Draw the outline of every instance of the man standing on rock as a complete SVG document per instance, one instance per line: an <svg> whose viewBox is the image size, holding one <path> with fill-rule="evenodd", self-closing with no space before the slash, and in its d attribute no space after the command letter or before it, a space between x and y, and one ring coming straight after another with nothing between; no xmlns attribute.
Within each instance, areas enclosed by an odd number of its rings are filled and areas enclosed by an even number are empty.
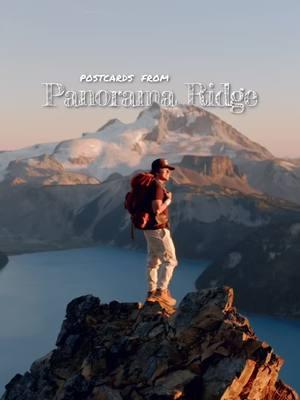
<svg viewBox="0 0 300 400"><path fill-rule="evenodd" d="M170 229L168 208L172 201L172 193L167 191L165 184L170 178L171 173L175 168L169 165L167 160L163 159L155 159L152 164L151 173L155 177L149 188L146 200L150 216L150 220L144 230L144 234L147 242L148 256L147 274L148 278L148 292L147 301L161 301L166 303L171 306L175 306L176 300L172 297L168 288L171 279L175 268L178 263L176 257L174 244L170 233Z"/></svg>

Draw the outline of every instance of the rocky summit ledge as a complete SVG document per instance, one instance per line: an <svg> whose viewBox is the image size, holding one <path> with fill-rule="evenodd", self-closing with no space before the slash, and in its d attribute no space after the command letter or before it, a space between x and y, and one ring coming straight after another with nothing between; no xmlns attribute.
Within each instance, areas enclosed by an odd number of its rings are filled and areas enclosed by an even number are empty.
<svg viewBox="0 0 300 400"><path fill-rule="evenodd" d="M57 348L32 364L30 371L23 375L17 374L7 385L2 400L130 400L173 400L177 399L194 400L198 399L205 400L255 400L298 399L296 392L278 379L278 373L284 361L274 353L271 346L256 337L247 319L240 315L233 306L233 290L227 287L207 289L187 294L173 314L168 314L159 303L121 303L114 301L109 304L101 304L99 299L90 295L79 297L68 303L66 316L56 342Z"/></svg>

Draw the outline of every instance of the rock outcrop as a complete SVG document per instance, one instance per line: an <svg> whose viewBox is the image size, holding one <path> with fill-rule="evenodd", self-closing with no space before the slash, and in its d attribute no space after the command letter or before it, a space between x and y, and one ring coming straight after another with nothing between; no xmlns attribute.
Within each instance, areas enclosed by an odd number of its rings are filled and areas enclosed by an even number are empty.
<svg viewBox="0 0 300 400"><path fill-rule="evenodd" d="M185 155L180 163L176 164L176 168L171 177L171 183L198 186L202 189L205 188L211 188L216 192L229 191L233 189L235 192L239 192L249 194L261 193L249 185L246 175L240 173L238 168L228 156L203 156Z"/></svg>
<svg viewBox="0 0 300 400"><path fill-rule="evenodd" d="M62 185L94 184L100 184L99 180L95 178L82 173L66 171L61 163L59 163L54 157L44 154L36 157L25 159L18 159L10 162L8 166L5 178L5 182L13 186L17 185L26 184L41 186Z"/></svg>
<svg viewBox="0 0 300 400"><path fill-rule="evenodd" d="M233 290L227 287L204 290L187 294L173 315L168 316L159 303L119 303L114 301L109 304L100 304L99 299L90 295L79 297L68 304L66 316L56 342L57 348L32 364L30 371L23 375L17 374L7 385L2 400L156 400L193 400L197 399L206 400L295 400L299 398L293 389L278 380L278 373L283 363L282 358L276 355L270 345L259 340L255 335L247 319L240 315L233 306Z"/></svg>
<svg viewBox="0 0 300 400"><path fill-rule="evenodd" d="M185 155L180 164L181 166L189 168L195 170L201 174L212 177L227 176L237 176L241 177L242 175L232 161L228 156L203 156Z"/></svg>

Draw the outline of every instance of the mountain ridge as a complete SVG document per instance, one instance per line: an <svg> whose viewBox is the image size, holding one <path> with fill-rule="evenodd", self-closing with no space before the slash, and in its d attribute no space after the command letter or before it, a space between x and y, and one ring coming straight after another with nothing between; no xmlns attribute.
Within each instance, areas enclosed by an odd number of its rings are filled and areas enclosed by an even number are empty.
<svg viewBox="0 0 300 400"><path fill-rule="evenodd" d="M300 319L300 300L298 284L300 280L299 268L300 258L300 220L290 220L270 224L250 233L236 245L231 248L226 255L218 257L203 273L196 281L196 287L199 289L217 285L229 285L235 288L237 306L243 310L266 315L273 315L279 317L287 317L294 319Z"/></svg>
<svg viewBox="0 0 300 400"><path fill-rule="evenodd" d="M124 176L129 175L137 169L147 170L154 158L168 158L170 162L179 164L185 155L204 156L227 156L231 158L242 174L247 176L249 184L257 190L265 192L272 196L279 196L295 202L300 203L300 165L297 161L281 159L273 156L266 148L251 140L217 116L205 110L195 106L180 105L173 108L166 108L154 105L141 111L135 121L126 124L116 119L109 121L95 132L86 132L79 138L64 140L58 143L40 144L16 151L0 153L0 179L4 179L9 162L21 158L33 158L46 154L56 159L64 168L66 172L83 174L103 181L113 173L119 173Z"/></svg>
<svg viewBox="0 0 300 400"><path fill-rule="evenodd" d="M134 122L127 124L123 123L116 119L110 120L94 133L85 133L81 138L75 139L64 140L58 143L36 145L23 150L27 152L24 158L28 158L27 153L31 151L35 151L40 155L39 150L45 149L60 162L65 163L64 167L71 166L68 159L75 159L81 156L91 156L90 163L93 161L93 157L101 156L103 147L106 147L106 151L112 150L109 145L109 142L115 143L117 146L122 144L122 151L126 150L134 157L135 151L129 151L135 145L139 145L142 149L144 158L148 151L159 153L170 153L169 156L174 156L177 151L171 151L167 147L160 149L155 145L172 132L177 132L179 142L181 136L185 141L195 135L210 136L213 144L216 138L234 142L236 146L244 146L245 151L248 147L258 152L262 152L262 157L273 158L272 154L262 146L252 141L216 116L209 112L194 106L179 106L175 108L164 108L154 104L150 107L142 111L138 116ZM132 164L133 168L144 167L137 164ZM17 157L21 155L21 150L15 153ZM141 162L140 158L136 158L135 162ZM123 172L116 168L113 172ZM227 150L224 148L220 150L224 153ZM69 152L69 155L62 153L63 152ZM10 152L12 158L14 152ZM127 161L130 163L130 156ZM223 128L227 132L222 132ZM187 139L183 135L188 135ZM148 145L144 146L147 141ZM186 146L189 147L188 141ZM96 171L92 169L92 173Z"/></svg>
<svg viewBox="0 0 300 400"><path fill-rule="evenodd" d="M248 320L237 312L233 304L234 291L228 287L220 287L189 293L185 296L173 314L167 314L159 302L135 303L120 303L113 301L108 304L101 304L99 299L91 295L82 296L72 300L67 306L66 315L57 339L55 349L32 364L30 370L23 375L17 374L7 385L1 400L69 400L73 399L92 400L191 400L198 398L205 400L267 400L297 400L298 396L296 392L277 377L284 360L275 354L271 346L257 338Z"/></svg>

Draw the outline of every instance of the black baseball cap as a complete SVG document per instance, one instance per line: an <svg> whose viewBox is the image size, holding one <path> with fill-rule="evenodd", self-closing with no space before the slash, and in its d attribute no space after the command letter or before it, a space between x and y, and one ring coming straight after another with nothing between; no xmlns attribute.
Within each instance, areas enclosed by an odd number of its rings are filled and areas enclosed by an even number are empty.
<svg viewBox="0 0 300 400"><path fill-rule="evenodd" d="M170 165L169 166L168 160L164 159L157 159L153 161L151 165L151 171L153 172L157 172L159 169L166 168L170 170L174 170L176 168Z"/></svg>

